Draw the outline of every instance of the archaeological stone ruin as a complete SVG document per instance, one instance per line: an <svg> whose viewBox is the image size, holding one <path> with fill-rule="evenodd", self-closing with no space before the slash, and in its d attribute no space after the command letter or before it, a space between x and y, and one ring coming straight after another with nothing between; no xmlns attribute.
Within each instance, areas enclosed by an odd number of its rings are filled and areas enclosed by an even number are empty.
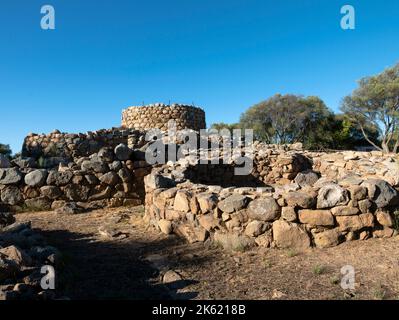
<svg viewBox="0 0 399 320"><path fill-rule="evenodd" d="M219 159L210 163L201 163L195 155L188 153L177 161L166 161L162 164L149 164L146 160L146 152L153 141L146 136L147 130L156 128L166 132L169 120L174 120L178 130L188 130L195 133L206 127L204 110L193 106L156 104L147 106L131 107L123 110L121 127L80 134L69 134L56 131L49 134L30 134L25 138L21 158L10 162L2 161L0 171L0 212L17 212L53 210L58 214L73 214L108 207L145 205L145 222L166 234L175 234L184 238L190 243L211 241L228 249L239 250L254 246L301 249L335 246L346 241L391 237L397 234L398 222L397 210L399 203L399 161L397 155L384 155L379 152L360 152L346 151L330 153L303 151L301 144L285 145L272 145L256 142L251 146L254 155L252 171L246 175L235 175L235 169L240 165L234 161L223 163ZM178 149L185 141L177 139ZM207 154L207 147L197 151Z"/></svg>

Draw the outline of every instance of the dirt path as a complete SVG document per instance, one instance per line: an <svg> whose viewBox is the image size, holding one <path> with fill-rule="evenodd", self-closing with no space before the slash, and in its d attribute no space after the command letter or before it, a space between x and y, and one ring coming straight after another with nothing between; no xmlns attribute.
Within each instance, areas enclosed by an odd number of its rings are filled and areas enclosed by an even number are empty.
<svg viewBox="0 0 399 320"><path fill-rule="evenodd" d="M328 249L315 249L305 253L298 253L288 250L266 249L258 248L242 253L231 253L225 252L209 243L189 245L173 236L169 237L143 225L141 217L143 211L142 207L101 210L77 215L58 215L52 212L26 213L16 215L19 221L32 221L32 226L40 230L50 243L61 250L65 256L62 264L57 269L60 276L58 283L61 293L73 299L399 299L399 238L347 242L337 247ZM340 285L341 276L340 271L344 265L352 265L356 272L355 291L343 290ZM173 270L182 275L184 281L178 281L168 286L162 284L162 275L169 270ZM100 226L104 232L99 232Z"/></svg>

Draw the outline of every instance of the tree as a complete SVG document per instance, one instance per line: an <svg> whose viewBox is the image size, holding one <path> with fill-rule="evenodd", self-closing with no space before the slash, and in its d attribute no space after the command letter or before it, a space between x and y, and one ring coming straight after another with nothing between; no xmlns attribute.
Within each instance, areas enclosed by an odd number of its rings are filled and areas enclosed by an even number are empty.
<svg viewBox="0 0 399 320"><path fill-rule="evenodd" d="M9 145L1 144L0 142L0 154L4 155L8 157L10 157L12 152Z"/></svg>
<svg viewBox="0 0 399 320"><path fill-rule="evenodd" d="M252 128L256 139L269 143L284 144L299 142L303 142L306 148L318 148L328 143L328 138L325 133L326 124L333 115L320 98L314 96L304 97L290 94L286 95L277 94L267 100L259 103L250 108L241 115L240 122L241 126L245 128Z"/></svg>
<svg viewBox="0 0 399 320"><path fill-rule="evenodd" d="M239 129L240 127L241 126L237 123L229 124L222 122L218 123L215 123L211 125L211 129L215 129L219 131L223 129L227 129L231 132L235 129Z"/></svg>
<svg viewBox="0 0 399 320"><path fill-rule="evenodd" d="M331 139L329 147L331 149L338 149L349 150L369 145L368 141L365 139L362 132L357 125L352 122L348 117L343 114L338 114L333 117L330 122L328 127L326 129L327 132L330 132ZM375 143L379 143L378 136L378 131L373 127L368 126L364 128L364 129L370 139Z"/></svg>
<svg viewBox="0 0 399 320"><path fill-rule="evenodd" d="M360 129L366 140L377 149L387 153L391 152L397 153L399 145L399 63L393 67L387 69L378 75L364 78L359 81L359 87L350 95L345 97L342 102L341 109L349 119L355 123ZM367 133L365 127L373 127L378 131L380 143L373 141Z"/></svg>

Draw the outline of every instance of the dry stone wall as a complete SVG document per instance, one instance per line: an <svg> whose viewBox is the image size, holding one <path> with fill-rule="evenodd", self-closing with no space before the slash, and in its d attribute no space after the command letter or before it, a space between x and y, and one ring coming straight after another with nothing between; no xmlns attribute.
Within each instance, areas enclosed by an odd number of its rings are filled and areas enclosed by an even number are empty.
<svg viewBox="0 0 399 320"><path fill-rule="evenodd" d="M110 129L105 129L91 132L75 134L63 133L57 130L54 131L49 134L37 134L31 133L25 138L22 150L22 157L29 158L46 160L49 165L58 163L78 157L90 156L105 147L114 148L121 143L126 144L130 143L131 148L138 148L143 145L145 133L137 130L126 128L114 128Z"/></svg>
<svg viewBox="0 0 399 320"><path fill-rule="evenodd" d="M187 105L173 104L171 105L157 104L151 105L130 107L122 111L122 127L140 130L146 130L156 128L166 131L168 128L168 122L171 120L176 120L176 130L190 129L198 131L206 128L205 116L205 112L200 108Z"/></svg>
<svg viewBox="0 0 399 320"><path fill-rule="evenodd" d="M389 184L388 170L381 176L380 170L372 171L373 163L382 168L384 165L397 166L397 159L388 156L372 157L367 154L340 153L336 154L318 154L301 151L283 151L279 148L270 147L266 149L264 144L258 144L256 154L266 152L262 158L264 166L255 163L255 170L265 171L260 180L274 183L261 187L244 187L204 184L202 179L192 175L192 171L200 175L203 170L194 170L182 162L154 169L151 175L145 177L146 197L146 221L166 234L175 233L185 238L190 242L201 242L210 239L227 248L240 250L255 245L269 247L290 248L301 250L312 247L328 247L337 245L342 242L359 239L363 240L373 237L382 238L397 235L398 223L399 194L396 189L397 183ZM307 157L309 162L313 164L313 170L298 166L294 171L292 164L297 157ZM333 166L340 168L337 158L344 159L346 171L339 174ZM372 163L364 167L365 157ZM274 160L269 162L267 154ZM325 168L321 172L315 170ZM221 171L221 177L225 174Z"/></svg>
<svg viewBox="0 0 399 320"><path fill-rule="evenodd" d="M143 178L152 170L145 161L144 152L139 149L133 150L121 143L115 149L109 148L104 148L88 157L79 157L74 159L66 164L61 163L57 167L49 169L19 166L14 163L13 167L0 169L0 211L58 210L59 212L74 213L90 209L128 205L138 205L143 203L144 193Z"/></svg>

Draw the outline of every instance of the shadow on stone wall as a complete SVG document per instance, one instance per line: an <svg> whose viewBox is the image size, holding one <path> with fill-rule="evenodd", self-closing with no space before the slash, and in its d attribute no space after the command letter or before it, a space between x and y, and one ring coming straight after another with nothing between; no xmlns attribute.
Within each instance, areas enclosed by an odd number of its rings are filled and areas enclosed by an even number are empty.
<svg viewBox="0 0 399 320"><path fill-rule="evenodd" d="M234 170L239 167L228 164L220 164L197 164L197 165L188 167L184 173L184 177L194 183L209 185L218 185L224 187L262 187L267 186L266 184L252 173L247 175L237 175Z"/></svg>

